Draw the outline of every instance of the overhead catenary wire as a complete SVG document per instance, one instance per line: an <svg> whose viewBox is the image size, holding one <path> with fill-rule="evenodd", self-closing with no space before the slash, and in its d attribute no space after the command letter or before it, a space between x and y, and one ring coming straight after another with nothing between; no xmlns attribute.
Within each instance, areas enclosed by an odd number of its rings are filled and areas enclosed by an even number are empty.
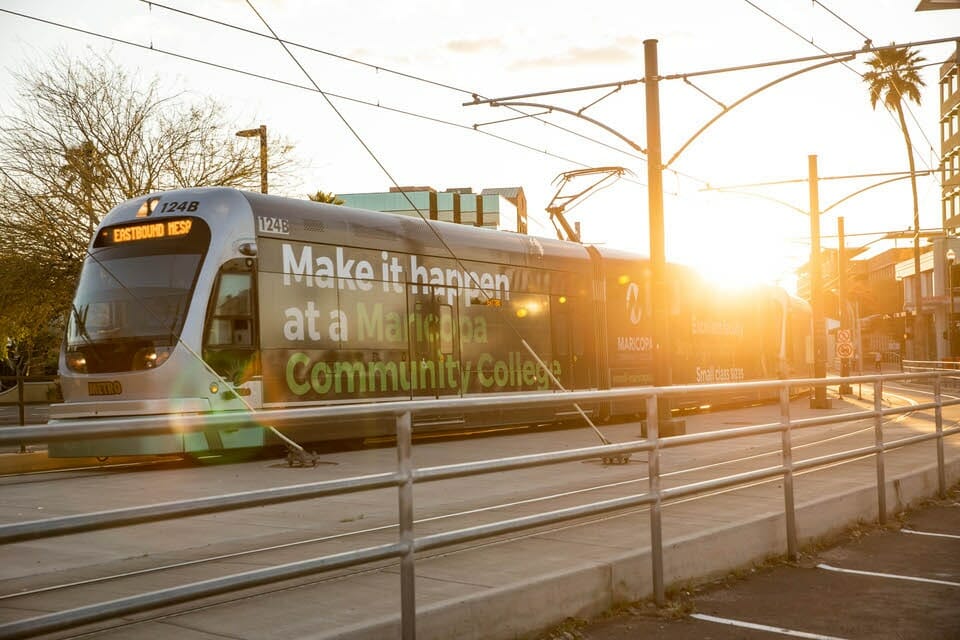
<svg viewBox="0 0 960 640"><path fill-rule="evenodd" d="M282 43L301 49L365 67L374 71L387 73L410 80L427 84L466 95L475 96L476 92L453 85L366 61L353 57L289 40L283 39ZM224 21L149 0L138 0L150 7L156 7L233 30L259 37L274 40L273 36ZM516 110L522 118L530 117L548 126L639 160L646 162L645 157L568 128L537 116L543 114L529 114Z"/></svg>
<svg viewBox="0 0 960 640"><path fill-rule="evenodd" d="M812 0L813 4L819 6L837 19L859 35L864 38L867 43L872 42L871 38L865 34L825 5L824 3L819 0Z"/></svg>
<svg viewBox="0 0 960 640"><path fill-rule="evenodd" d="M133 41L103 33L66 24L11 10L0 8L0 13L12 15L122 45L128 46L225 71L305 91L316 92L314 88L301 84L180 53L160 48L152 44ZM331 92L326 92L327 96L365 106L477 133L546 156L586 168L591 165L530 144L485 131L476 130L471 126L420 113ZM644 182L626 179L640 186L646 186ZM621 152L625 150L610 147Z"/></svg>
<svg viewBox="0 0 960 640"><path fill-rule="evenodd" d="M289 56L331 108L372 159L399 191L455 262L463 269L465 276L471 279L476 287L488 301L492 296L482 287L478 276L468 270L437 228L413 202L408 193L404 191L391 173L346 118L326 95L311 75L287 46L276 34L274 30L253 4L251 0L246 0L247 4L270 32ZM508 314L504 312L503 319L505 324L524 344L560 391L567 391L529 345ZM611 443L600 432L578 404L573 404L583 418L598 436L603 444Z"/></svg>
<svg viewBox="0 0 960 640"><path fill-rule="evenodd" d="M744 0L747 4L799 38L816 48L823 53L827 53L823 48L816 44L812 38L807 38L785 23L760 7L750 0ZM873 46L873 40L828 9L821 3L814 0L814 4L820 6L860 35L865 38L864 51L877 49ZM928 147L933 151L933 145L910 106L909 102L905 102L904 106L927 143ZM862 79L864 75L847 63L842 64ZM917 154L914 148L914 152L920 159L924 166L928 166L921 154ZM907 47L912 45L901 45Z"/></svg>
<svg viewBox="0 0 960 640"><path fill-rule="evenodd" d="M872 44L872 39L860 30L826 6L821 0L812 0L815 6L819 6L835 18L852 30L865 39L865 44ZM917 117L910 105L908 101L905 105L914 123L927 143L928 147L931 151L935 151L933 145L922 126L921 126ZM916 68L923 68L927 66L939 65L941 63L932 63L929 65L920 65Z"/></svg>
<svg viewBox="0 0 960 640"><path fill-rule="evenodd" d="M143 49L154 53L158 53L188 62L200 64L214 68L243 75L293 88L314 92L314 88L300 84L179 53L159 48L152 43L147 44L128 40L107 34L89 30L18 12L0 8L0 12L27 19L123 45ZM326 92L326 96L342 100L467 131L473 131L503 142L584 168L588 168L592 165L520 141L486 131L476 131L473 127L432 116L344 95ZM582 135L572 132L592 142L596 142L615 150L632 155L623 150ZM644 182L631 178L624 178L629 182L642 187L647 186ZM262 37L269 37L254 31L242 29ZM544 123L562 129L552 123ZM457 91L466 92L465 90L452 88Z"/></svg>
<svg viewBox="0 0 960 640"><path fill-rule="evenodd" d="M29 19L130 46L137 47L188 61L197 63L305 90L314 90L300 84L294 83L197 58L157 48L151 44L146 45L99 33L0 8L1 12ZM821 56L812 56L718 69L713 69L663 76L662 79L672 79L681 78L688 81L690 77L728 72L812 60L835 57L842 54L828 54ZM472 129L464 125L418 113L328 92L328 96L421 119L463 129ZM465 92L463 89L410 74L390 69L331 52L307 47L311 50L376 69L444 87L454 91ZM480 132L493 138L584 167L588 165L530 145L485 131ZM150 6L158 6L187 15L251 33L261 37L270 37L258 32L240 27L155 3L146 3ZM709 184L706 180L671 169L674 174L704 184ZM910 46L945 42L951 39L942 38L909 44ZM552 127L562 128L548 121L543 122ZM295 43L294 46L304 46ZM646 186L638 181L640 186ZM623 149L617 150L626 153Z"/></svg>

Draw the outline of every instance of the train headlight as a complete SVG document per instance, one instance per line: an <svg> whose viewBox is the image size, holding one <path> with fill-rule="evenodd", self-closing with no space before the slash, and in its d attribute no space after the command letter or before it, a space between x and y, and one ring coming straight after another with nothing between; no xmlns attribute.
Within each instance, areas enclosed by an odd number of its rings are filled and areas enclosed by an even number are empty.
<svg viewBox="0 0 960 640"><path fill-rule="evenodd" d="M211 394L216 395L219 391L220 387L218 382L214 381L215 382L211 382L209 386L209 390Z"/></svg>
<svg viewBox="0 0 960 640"><path fill-rule="evenodd" d="M172 347L149 347L138 350L134 357L133 369L137 370L152 369L162 364L168 360L172 351Z"/></svg>
<svg viewBox="0 0 960 640"><path fill-rule="evenodd" d="M172 353L173 349L172 347L160 347L155 349L154 354L154 366L158 366L162 364L167 361Z"/></svg>
<svg viewBox="0 0 960 640"><path fill-rule="evenodd" d="M71 351L66 353L66 363L68 368L72 371L79 373L87 373L87 364L86 359L83 353L75 351Z"/></svg>

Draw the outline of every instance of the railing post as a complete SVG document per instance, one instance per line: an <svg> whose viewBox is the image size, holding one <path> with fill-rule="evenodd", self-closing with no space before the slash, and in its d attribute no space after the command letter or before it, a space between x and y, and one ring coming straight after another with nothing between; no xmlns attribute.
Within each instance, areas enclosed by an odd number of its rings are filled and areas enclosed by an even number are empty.
<svg viewBox="0 0 960 640"><path fill-rule="evenodd" d="M400 541L405 548L400 564L401 592L401 628L403 640L414 640L416 636L416 620L415 589L413 484L411 433L412 429L410 411L397 416L396 426L398 469L400 481L398 485L398 517Z"/></svg>
<svg viewBox="0 0 960 640"><path fill-rule="evenodd" d="M792 449L789 384L784 384L780 390L780 416L782 447L782 461L784 469L784 479L783 483L784 495L784 507L787 541L787 556L792 561L796 561L798 557L798 550L794 491Z"/></svg>
<svg viewBox="0 0 960 640"><path fill-rule="evenodd" d="M18 373L16 377L16 381L18 392L18 409L19 425L23 427L26 423L25 418L25 381L24 376Z"/></svg>
<svg viewBox="0 0 960 640"><path fill-rule="evenodd" d="M16 382L18 391L18 409L19 425L23 427L26 423L25 416L25 377L18 373L16 378ZM26 453L27 449L25 444L21 443L19 449L20 453Z"/></svg>
<svg viewBox="0 0 960 640"><path fill-rule="evenodd" d="M650 509L651 553L651 562L654 598L657 605L661 607L666 605L664 579L661 511L660 477L659 462L660 457L659 448L659 415L658 398L655 394L647 398L646 404L647 438L654 444L648 453L648 476L649 490L654 499Z"/></svg>
<svg viewBox="0 0 960 640"><path fill-rule="evenodd" d="M934 382L934 398L936 403L935 414L935 427L937 436L936 440L937 458L938 484L938 494L941 499L946 499L946 484L943 433L942 402L942 376L937 376Z"/></svg>
<svg viewBox="0 0 960 640"><path fill-rule="evenodd" d="M883 434L882 427L882 379L873 382L874 405L874 423L878 503L878 521L881 525L886 523L886 501Z"/></svg>

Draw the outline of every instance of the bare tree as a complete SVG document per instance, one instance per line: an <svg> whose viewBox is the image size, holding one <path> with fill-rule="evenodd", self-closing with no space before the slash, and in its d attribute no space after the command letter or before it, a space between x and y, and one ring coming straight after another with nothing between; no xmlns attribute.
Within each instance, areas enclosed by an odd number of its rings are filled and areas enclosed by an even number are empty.
<svg viewBox="0 0 960 640"><path fill-rule="evenodd" d="M5 269L0 279L0 298L5 306L0 318L0 355L5 355L8 339L26 339L57 321L49 316L31 318L31 311L38 290L60 292L42 308L55 315L68 306L71 290L95 226L110 209L125 199L156 191L184 187L221 185L259 190L259 156L234 135L235 124L226 121L224 107L211 99L190 100L186 94L162 95L157 78L143 83L103 54L80 60L60 52L44 64L31 66L16 74L18 90L12 111L0 116L0 256L22 256L38 267L29 271L30 283L16 282ZM271 174L283 177L293 166L289 145L277 138L270 141Z"/></svg>

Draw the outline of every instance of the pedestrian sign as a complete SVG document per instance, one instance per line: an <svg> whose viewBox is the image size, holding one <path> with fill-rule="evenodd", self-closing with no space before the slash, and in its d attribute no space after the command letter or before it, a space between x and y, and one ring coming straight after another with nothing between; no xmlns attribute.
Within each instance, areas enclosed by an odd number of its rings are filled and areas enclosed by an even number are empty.
<svg viewBox="0 0 960 640"><path fill-rule="evenodd" d="M839 358L852 358L854 353L853 345L848 342L837 343L836 349L836 353Z"/></svg>

